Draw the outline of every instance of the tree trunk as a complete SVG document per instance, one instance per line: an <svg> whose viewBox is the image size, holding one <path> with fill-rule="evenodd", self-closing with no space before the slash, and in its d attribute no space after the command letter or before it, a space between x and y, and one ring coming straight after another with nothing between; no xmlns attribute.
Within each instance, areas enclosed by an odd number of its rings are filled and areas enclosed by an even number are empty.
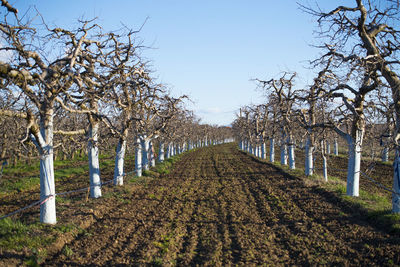
<svg viewBox="0 0 400 267"><path fill-rule="evenodd" d="M295 169L295 146L292 140L291 141L290 139L288 148L289 152L288 154L289 156L289 168L291 169Z"/></svg>
<svg viewBox="0 0 400 267"><path fill-rule="evenodd" d="M386 145L383 149L382 154L382 162L388 162L389 158L389 149Z"/></svg>
<svg viewBox="0 0 400 267"><path fill-rule="evenodd" d="M327 159L326 155L325 150L324 140L321 140L321 151L323 162L323 175L324 179L327 183L328 180L327 165Z"/></svg>
<svg viewBox="0 0 400 267"><path fill-rule="evenodd" d="M40 130L39 139L42 138L42 140L36 140L36 144L39 149L40 159L40 198L41 202L40 209L40 222L47 224L56 224L56 220L55 183L54 175L53 150L53 108L43 111L44 115L41 115Z"/></svg>
<svg viewBox="0 0 400 267"><path fill-rule="evenodd" d="M310 137L308 136L306 141L305 148L305 174L306 176L310 176L313 175L313 152L314 148ZM322 147L321 149L323 149Z"/></svg>
<svg viewBox="0 0 400 267"><path fill-rule="evenodd" d="M347 187L346 194L350 196L354 196L359 197L359 179L360 175L361 153L363 136L364 132L358 129L356 132L356 136L354 139L348 134L346 138L348 145L349 150L348 161Z"/></svg>
<svg viewBox="0 0 400 267"><path fill-rule="evenodd" d="M337 156L338 156L338 143L337 138L335 138L334 143L334 155Z"/></svg>
<svg viewBox="0 0 400 267"><path fill-rule="evenodd" d="M281 152L281 165L287 165L287 147L286 143L282 141L280 152Z"/></svg>
<svg viewBox="0 0 400 267"><path fill-rule="evenodd" d="M124 160L126 149L126 140L121 138L120 138L117 146L116 153L115 163L114 174L114 185L117 185L121 186L123 185L124 169Z"/></svg>
<svg viewBox="0 0 400 267"><path fill-rule="evenodd" d="M141 139L139 138L137 138L137 141L135 149L135 172L137 177L141 177L142 175L142 150Z"/></svg>
<svg viewBox="0 0 400 267"><path fill-rule="evenodd" d="M272 136L272 138L270 138L270 162L273 163L275 159L275 140Z"/></svg>
<svg viewBox="0 0 400 267"><path fill-rule="evenodd" d="M155 165L155 156L153 143L154 142L150 141L149 146L149 159L150 167L154 167Z"/></svg>
<svg viewBox="0 0 400 267"><path fill-rule="evenodd" d="M149 170L149 150L150 140L145 136L141 138L142 152L142 165L144 170Z"/></svg>
<svg viewBox="0 0 400 267"><path fill-rule="evenodd" d="M159 149L158 160L159 162L163 162L164 160L164 144L161 140L159 144Z"/></svg>
<svg viewBox="0 0 400 267"><path fill-rule="evenodd" d="M45 201L40 207L40 222L48 224L56 224L56 212L55 193L54 170L53 159L53 155L52 148L45 150L45 154L41 155L40 164L40 199L42 202Z"/></svg>
<svg viewBox="0 0 400 267"><path fill-rule="evenodd" d="M262 142L261 153L262 159L265 160L267 158L266 153L266 145L264 141Z"/></svg>
<svg viewBox="0 0 400 267"><path fill-rule="evenodd" d="M392 212L395 213L400 213L400 149L398 146L395 151L395 157L393 167L394 165L394 174L393 191L397 193L397 194L392 193Z"/></svg>
<svg viewBox="0 0 400 267"><path fill-rule="evenodd" d="M89 160L89 166L90 188L90 196L93 198L97 198L101 197L101 181L100 177L99 156L99 151L97 143L98 139L99 122L91 122L89 126L88 138L89 138L88 144Z"/></svg>

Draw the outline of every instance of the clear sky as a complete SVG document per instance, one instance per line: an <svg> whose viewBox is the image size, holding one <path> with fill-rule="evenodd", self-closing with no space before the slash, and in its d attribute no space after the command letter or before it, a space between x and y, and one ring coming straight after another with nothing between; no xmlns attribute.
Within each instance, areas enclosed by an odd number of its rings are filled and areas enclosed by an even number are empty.
<svg viewBox="0 0 400 267"><path fill-rule="evenodd" d="M290 0L143 0L107 0L9 0L22 14L30 7L36 7L48 23L63 27L74 24L78 18L91 19L98 16L98 22L106 30L114 30L120 28L122 23L133 29L138 29L143 23L148 18L139 35L146 45L156 48L144 52L144 56L152 60L159 81L170 86L173 95L187 94L195 103L188 106L201 118L203 123L227 125L232 122L240 106L252 103L261 103L263 94L256 90L256 84L250 79L257 78L266 79L276 77L281 71L297 71L300 76L299 87L305 84L314 76L303 66L308 66L306 61L316 57L319 51L309 45L316 42L312 34L316 27L311 16L300 11L296 1ZM320 1L326 4L333 1Z"/></svg>

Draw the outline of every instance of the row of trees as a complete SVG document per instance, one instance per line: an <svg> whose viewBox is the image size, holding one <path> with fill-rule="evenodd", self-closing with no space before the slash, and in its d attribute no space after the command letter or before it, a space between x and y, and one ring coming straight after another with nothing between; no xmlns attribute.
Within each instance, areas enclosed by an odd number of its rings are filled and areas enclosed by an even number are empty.
<svg viewBox="0 0 400 267"><path fill-rule="evenodd" d="M303 138L306 157L305 171L308 176L313 173L313 153L318 141L326 142L326 137L338 135L347 143L349 155L347 181L347 194L351 196L359 196L359 186L361 153L365 139L378 140L383 147L383 159L387 161L389 148L394 151L394 173L392 211L400 214L400 153L400 94L399 53L400 49L399 32L400 2L392 0L380 1L354 0L354 7L339 6L328 13L316 8L301 6L302 10L316 16L319 30L318 34L325 41L319 46L323 56L311 62L311 68L320 70L315 76L313 83L304 88L296 89L295 84L296 73L285 73L277 79L256 80L267 96L267 104L244 108L245 114L240 114L235 123L236 132L239 138L255 145L264 143L268 137L271 145L270 154L273 161L274 142L277 135L281 136L281 161L285 164L287 147L290 168L295 168L294 153L294 140ZM322 155L326 154L326 145L322 144ZM317 136L322 138L316 140Z"/></svg>
<svg viewBox="0 0 400 267"><path fill-rule="evenodd" d="M193 114L185 109L183 104L187 96L175 97L170 96L165 86L156 82L152 75L148 62L141 57L142 45L136 41L137 32L126 28L112 32L106 32L94 21L80 21L75 29L66 29L58 27L49 27L39 15L41 23L27 19L27 14L20 18L17 11L6 0L2 0L4 17L0 23L0 31L2 39L0 46L0 112L1 158L40 158L40 196L42 203L40 210L40 222L51 224L56 223L56 214L54 168L53 164L55 151L65 157L72 157L78 152L88 155L90 188L90 197L97 198L101 196L101 181L99 163L99 148L115 149L114 185L123 185L124 161L128 144L136 150L135 157L136 174L140 176L142 168L146 169L155 164L155 142L159 149L158 158L161 162L167 157L195 147L223 141L230 136L229 129L200 124ZM166 145L166 156L164 151Z"/></svg>

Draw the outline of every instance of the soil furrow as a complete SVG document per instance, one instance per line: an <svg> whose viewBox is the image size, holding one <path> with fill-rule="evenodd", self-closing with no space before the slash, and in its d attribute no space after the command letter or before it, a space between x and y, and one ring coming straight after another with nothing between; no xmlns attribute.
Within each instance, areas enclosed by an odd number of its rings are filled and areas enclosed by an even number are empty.
<svg viewBox="0 0 400 267"><path fill-rule="evenodd" d="M400 247L399 237L389 235L377 230L363 220L362 216L354 214L354 210L339 203L333 194L305 184L302 180L287 175L274 167L237 150L232 143L199 149L185 154L168 175L164 175L136 188L123 204L118 204L88 229L86 234L79 235L67 245L73 251L73 255L65 255L61 252L45 263L49 265L106 265L203 266L318 265L372 265L389 266L400 262L398 254Z"/></svg>

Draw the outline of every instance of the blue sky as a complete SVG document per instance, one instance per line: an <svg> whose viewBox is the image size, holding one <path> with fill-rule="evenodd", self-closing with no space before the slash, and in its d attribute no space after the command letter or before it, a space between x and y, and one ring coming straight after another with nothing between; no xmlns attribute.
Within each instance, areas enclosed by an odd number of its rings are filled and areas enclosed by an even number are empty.
<svg viewBox="0 0 400 267"><path fill-rule="evenodd" d="M204 0L200 1L156 0L137 1L107 0L80 0L59 1L41 0L10 0L22 13L31 6L35 6L48 23L63 27L74 24L78 18L89 19L99 17L98 23L106 30L114 30L121 27L121 23L136 30L148 19L139 35L146 45L156 48L144 52L144 56L152 61L159 81L170 86L172 95L186 94L195 102L189 105L201 119L203 123L226 125L233 121L240 106L252 103L263 102L262 93L256 90L256 84L250 79L257 78L265 79L276 77L281 71L296 71L300 75L299 86L303 86L314 76L303 66L307 66L307 60L315 58L319 51L309 45L316 42L312 34L315 29L313 18L299 10L296 1L288 0L273 1L269 0Z"/></svg>

